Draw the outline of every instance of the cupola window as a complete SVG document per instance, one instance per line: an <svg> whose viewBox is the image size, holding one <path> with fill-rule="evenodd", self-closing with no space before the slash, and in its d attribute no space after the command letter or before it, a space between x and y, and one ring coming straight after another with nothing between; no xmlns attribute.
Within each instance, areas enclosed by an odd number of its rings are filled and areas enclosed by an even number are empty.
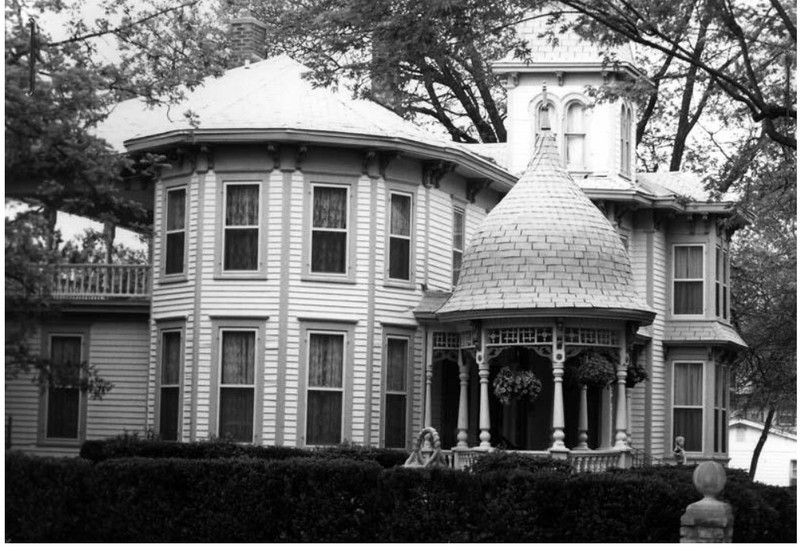
<svg viewBox="0 0 800 552"><path fill-rule="evenodd" d="M584 116L585 108L581 103L573 102L567 108L565 116L564 135L564 145L566 165L569 169L583 169L585 166L585 131Z"/></svg>

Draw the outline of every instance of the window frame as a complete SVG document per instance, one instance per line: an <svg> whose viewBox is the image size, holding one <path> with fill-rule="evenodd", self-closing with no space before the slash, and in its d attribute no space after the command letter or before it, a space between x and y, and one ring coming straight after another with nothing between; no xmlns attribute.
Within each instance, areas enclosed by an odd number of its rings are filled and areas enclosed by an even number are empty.
<svg viewBox="0 0 800 552"><path fill-rule="evenodd" d="M672 243L671 267L670 271L671 279L671 299L670 312L673 318L678 319L692 319L705 318L708 306L706 297L708 273L707 266L706 247L706 243ZM697 313L676 313L676 306L677 294L676 292L678 283L690 283L693 282L701 282L701 295L702 299L701 312ZM676 256L676 252L678 248L692 248L694 247L701 248L701 261L700 266L702 270L702 276L699 278L677 278L675 274L677 269Z"/></svg>
<svg viewBox="0 0 800 552"><path fill-rule="evenodd" d="M715 314L716 318L726 321L730 321L730 254L729 249L726 244L717 244L715 252Z"/></svg>
<svg viewBox="0 0 800 552"><path fill-rule="evenodd" d="M355 283L356 273L356 256L355 245L357 225L357 214L356 210L357 200L357 179L347 177L325 174L312 174L306 174L304 193L305 197L303 229L304 240L302 266L302 280L309 281L344 283ZM314 191L316 187L325 187L345 189L347 202L346 212L347 216L345 244L345 273L327 272L312 272L312 265L314 241L313 215L314 205Z"/></svg>
<svg viewBox="0 0 800 552"><path fill-rule="evenodd" d="M407 449L412 435L412 406L414 351L414 332L393 328L385 328L383 339L383 374L381 386L381 434L380 438L381 446L386 448ZM406 345L406 364L404 368L404 391L388 389L389 371L389 344L390 340L399 341L404 341ZM388 398L390 396L403 396L405 400L404 409L404 437L402 446L396 446L388 443Z"/></svg>
<svg viewBox="0 0 800 552"><path fill-rule="evenodd" d="M220 435L221 393L222 388L253 388L253 435L251 441L236 441L241 443L261 445L263 437L263 385L265 358L265 337L266 319L258 317L254 318L223 318L212 318L212 332L213 340L210 415L210 431L218 437L224 437ZM222 355L223 335L225 331L237 332L251 331L255 334L254 347L254 369L253 384L235 386L231 384L222 384Z"/></svg>
<svg viewBox="0 0 800 552"><path fill-rule="evenodd" d="M452 288L456 287L461 271L463 264L463 258L466 247L466 225L467 209L465 204L458 203L454 203L451 210L452 216L452 237L451 260ZM461 236L461 248L456 247L456 214L460 212L461 216L460 234ZM461 258L457 269L455 259L457 253Z"/></svg>
<svg viewBox="0 0 800 552"><path fill-rule="evenodd" d="M410 187L393 185L387 189L386 204L386 236L384 262L384 273L385 285L389 286L414 288L416 276L416 192ZM395 195L409 197L409 233L407 237L401 234L393 234L391 230L392 216L392 199ZM391 277L392 239L408 241L408 279Z"/></svg>
<svg viewBox="0 0 800 552"><path fill-rule="evenodd" d="M154 425L162 440L172 440L162 437L162 391L165 386L162 381L164 370L164 333L178 333L180 341L180 364L178 372L178 384L168 384L168 388L177 388L178 392L176 435L175 441L180 442L182 436L183 416L182 416L184 392L185 358L186 345L185 340L185 321L157 322L157 350L155 379L157 390L155 394Z"/></svg>
<svg viewBox="0 0 800 552"><path fill-rule="evenodd" d="M684 448L687 454L702 454L705 449L707 419L706 421L707 391L707 377L706 373L707 363L704 361L693 359L681 359L672 361L671 394L671 406L670 413L672 442L678 436L676 430L676 418L675 413L676 409L680 409L691 410L700 412L700 449L689 449L687 444ZM676 382L678 370L676 366L681 364L700 366L700 381L702 387L700 391L700 405L680 405L676 404Z"/></svg>
<svg viewBox="0 0 800 552"><path fill-rule="evenodd" d="M309 386L310 368L310 338L311 334L339 335L343 336L342 387L341 385L342 407L340 437L340 443L352 440L352 413L354 332L355 322L328 320L300 319L300 365L298 399L299 403L298 408L296 442L297 447L320 447L335 446L339 444L316 444L307 442L308 418L308 392L328 389Z"/></svg>
<svg viewBox="0 0 800 552"><path fill-rule="evenodd" d="M215 237L215 251L214 278L224 280L267 280L267 245L268 241L267 228L268 188L264 179L256 175L244 173L226 173L217 179L218 184L216 213L217 219ZM255 270L226 270L224 266L225 254L225 232L228 227L225 222L227 203L227 189L228 185L257 185L259 188L258 225L236 226L231 228L248 229L258 229L258 258Z"/></svg>
<svg viewBox="0 0 800 552"><path fill-rule="evenodd" d="M562 136L563 146L563 156L564 166L570 171L586 171L586 160L586 115L587 107L586 103L578 99L574 99L566 102L563 114L563 122L562 126L563 130ZM569 151L570 138L582 137L583 141L582 150L582 155L579 163L575 164L570 164ZM579 131L570 128L570 109L577 105L581 108L580 125Z"/></svg>
<svg viewBox="0 0 800 552"><path fill-rule="evenodd" d="M633 171L633 150L631 145L632 123L632 111L630 106L625 102L621 103L620 118L620 175L631 179Z"/></svg>
<svg viewBox="0 0 800 552"><path fill-rule="evenodd" d="M729 451L728 426L730 406L730 371L725 365L718 363L714 363L714 395L712 403L713 423L713 432L712 436L713 444L713 452L716 454L727 454Z"/></svg>
<svg viewBox="0 0 800 552"><path fill-rule="evenodd" d="M188 272L187 268L188 262L188 229L190 200L189 185L183 181L165 184L163 199L161 203L163 211L162 222L161 226L163 230L161 245L161 257L159 270L161 282L166 283L178 281L186 281ZM183 233L183 248L182 271L171 273L167 273L168 246L168 236L178 234ZM176 230L169 230L169 215L170 195L180 191L184 191L184 213L183 228Z"/></svg>
<svg viewBox="0 0 800 552"><path fill-rule="evenodd" d="M86 430L88 395L87 391L78 391L78 409L77 432L76 438L66 437L48 437L49 391L51 385L45 385L43 390L39 395L38 437L37 441L39 445L73 447L82 443L86 438ZM52 353L52 337L77 337L81 339L80 354L80 363L89 362L90 340L89 328L80 327L60 327L58 328L46 328L42 333L42 349L48 359ZM57 386L59 387L72 388L69 386Z"/></svg>

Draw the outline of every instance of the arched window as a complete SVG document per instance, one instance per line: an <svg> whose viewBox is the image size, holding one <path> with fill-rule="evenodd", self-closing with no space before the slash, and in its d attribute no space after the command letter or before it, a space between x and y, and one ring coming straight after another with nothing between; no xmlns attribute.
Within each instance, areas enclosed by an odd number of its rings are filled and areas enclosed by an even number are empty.
<svg viewBox="0 0 800 552"><path fill-rule="evenodd" d="M553 125L555 118L555 106L551 103L541 104L537 107L536 129L537 134L544 130L553 131Z"/></svg>
<svg viewBox="0 0 800 552"><path fill-rule="evenodd" d="M584 106L578 102L573 102L568 105L565 113L564 136L564 151L566 166L570 169L583 169L585 166L585 141Z"/></svg>
<svg viewBox="0 0 800 552"><path fill-rule="evenodd" d="M632 125L631 121L632 117L632 112L629 106L623 104L621 107L620 145L621 174L631 175L632 169L632 158L631 135Z"/></svg>

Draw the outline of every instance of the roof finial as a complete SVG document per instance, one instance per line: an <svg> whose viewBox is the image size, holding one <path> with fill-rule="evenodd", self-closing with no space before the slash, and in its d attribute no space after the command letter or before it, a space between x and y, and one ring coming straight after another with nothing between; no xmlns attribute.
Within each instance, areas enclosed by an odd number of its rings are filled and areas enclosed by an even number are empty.
<svg viewBox="0 0 800 552"><path fill-rule="evenodd" d="M539 110L539 130L551 130L550 119L550 110L548 101L547 90L547 86L546 81L543 81L542 101L541 106Z"/></svg>

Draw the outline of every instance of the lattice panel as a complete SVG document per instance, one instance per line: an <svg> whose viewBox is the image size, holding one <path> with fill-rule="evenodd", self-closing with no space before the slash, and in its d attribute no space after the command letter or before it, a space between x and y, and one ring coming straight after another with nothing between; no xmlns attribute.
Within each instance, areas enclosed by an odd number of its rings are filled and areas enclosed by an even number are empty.
<svg viewBox="0 0 800 552"><path fill-rule="evenodd" d="M578 345L607 346L618 346L620 342L619 332L614 330L590 328L565 328L564 335L565 344Z"/></svg>
<svg viewBox="0 0 800 552"><path fill-rule="evenodd" d="M433 349L458 349L460 346L460 333L433 332Z"/></svg>
<svg viewBox="0 0 800 552"><path fill-rule="evenodd" d="M459 334L460 338L460 348L474 348L475 344L473 338L473 333L470 331L464 331Z"/></svg>
<svg viewBox="0 0 800 552"><path fill-rule="evenodd" d="M488 345L493 345L497 346L508 345L552 344L552 329L548 327L517 327L515 328L501 328L493 329L489 332L488 341Z"/></svg>

